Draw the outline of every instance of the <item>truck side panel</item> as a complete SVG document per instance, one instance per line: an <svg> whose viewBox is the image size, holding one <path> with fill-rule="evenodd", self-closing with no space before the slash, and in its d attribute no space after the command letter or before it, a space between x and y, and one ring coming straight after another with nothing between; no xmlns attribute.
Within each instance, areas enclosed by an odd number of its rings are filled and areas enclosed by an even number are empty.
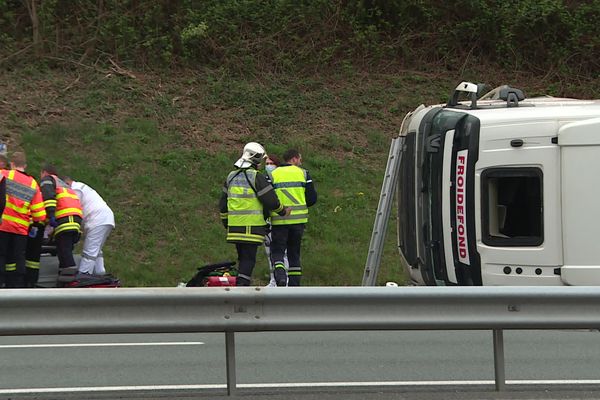
<svg viewBox="0 0 600 400"><path fill-rule="evenodd" d="M559 132L559 143L561 151L561 161L563 166L561 179L563 183L562 197L563 211L562 220L564 236L564 265L562 273L562 280L569 285L600 285L600 238L598 234L600 225L600 118L564 125Z"/></svg>

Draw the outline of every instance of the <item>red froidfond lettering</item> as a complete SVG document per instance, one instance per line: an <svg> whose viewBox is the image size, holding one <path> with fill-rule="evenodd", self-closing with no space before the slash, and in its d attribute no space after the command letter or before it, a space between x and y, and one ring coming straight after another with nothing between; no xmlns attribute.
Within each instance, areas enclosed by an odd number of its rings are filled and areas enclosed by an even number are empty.
<svg viewBox="0 0 600 400"><path fill-rule="evenodd" d="M470 260L468 248L466 217L465 213L466 209L466 170L468 150L462 150L457 153L456 164L456 180L455 184L456 192L456 240L457 252L459 260L462 264L470 265Z"/></svg>

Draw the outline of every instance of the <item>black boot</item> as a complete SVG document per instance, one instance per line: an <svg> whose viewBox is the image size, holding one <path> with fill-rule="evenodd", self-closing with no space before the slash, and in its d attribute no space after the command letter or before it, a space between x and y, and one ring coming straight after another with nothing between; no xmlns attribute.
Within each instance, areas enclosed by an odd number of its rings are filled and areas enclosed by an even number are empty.
<svg viewBox="0 0 600 400"><path fill-rule="evenodd" d="M10 271L12 272L8 272L5 276L5 287L8 288L25 288L24 274L20 274L14 271Z"/></svg>
<svg viewBox="0 0 600 400"><path fill-rule="evenodd" d="M296 267L290 266L289 269L289 275L288 286L296 286L294 287L300 286L300 283L302 275L302 269L300 266Z"/></svg>
<svg viewBox="0 0 600 400"><path fill-rule="evenodd" d="M34 288L36 287L39 275L39 270L37 269L30 268L26 268L25 277L24 276L25 283L25 287L28 288Z"/></svg>
<svg viewBox="0 0 600 400"><path fill-rule="evenodd" d="M238 275L236 279L236 286L250 286L250 281L247 279Z"/></svg>
<svg viewBox="0 0 600 400"><path fill-rule="evenodd" d="M283 287L287 286L287 281L288 279L285 267L278 265L276 265L274 271L274 276L276 283L277 287L283 286Z"/></svg>
<svg viewBox="0 0 600 400"><path fill-rule="evenodd" d="M289 287L296 286L294 287L300 286L300 284L301 276L291 276L289 277L288 286L291 286Z"/></svg>

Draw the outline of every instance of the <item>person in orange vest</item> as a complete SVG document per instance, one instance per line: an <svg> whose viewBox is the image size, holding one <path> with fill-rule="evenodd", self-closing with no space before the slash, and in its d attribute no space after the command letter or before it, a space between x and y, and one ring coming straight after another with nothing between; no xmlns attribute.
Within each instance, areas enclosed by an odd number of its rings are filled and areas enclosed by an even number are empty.
<svg viewBox="0 0 600 400"><path fill-rule="evenodd" d="M0 174L0 217L3 212L5 207L6 201L6 180L3 174ZM9 168L9 163L8 159L5 154L0 154L0 172Z"/></svg>
<svg viewBox="0 0 600 400"><path fill-rule="evenodd" d="M41 251L45 225L41 222L34 222L32 221L29 227L26 249L26 259L25 263L26 267L24 281L24 286L27 288L33 288L37 283L39 275L39 268L41 256ZM0 175L0 196L3 196L0 202L0 215L5 207L5 193L6 179L4 179L4 175ZM0 153L0 170L5 170L9 169L9 161L5 154ZM2 287L2 277L0 273L0 287Z"/></svg>
<svg viewBox="0 0 600 400"><path fill-rule="evenodd" d="M50 164L46 164L42 167L40 185L49 225L54 228L53 234L55 239L57 254L59 262L59 270L71 267L76 267L76 263L73 256L73 249L74 245L79 239L81 231L81 224L83 215L80 200L74 190L62 180L58 176L56 168Z"/></svg>
<svg viewBox="0 0 600 400"><path fill-rule="evenodd" d="M32 220L29 229L26 248L26 253L24 284L24 288L32 288L36 286L38 280L42 246L45 226L44 221L36 222ZM5 155L0 153L0 170L9 169L9 163L8 159ZM4 193L1 187L2 183L0 183L0 194ZM4 209L4 199L2 199L2 205L1 209Z"/></svg>
<svg viewBox="0 0 600 400"><path fill-rule="evenodd" d="M32 288L36 287L38 281L42 248L44 237L45 228L46 226L44 222L36 222L32 221L29 230L26 248L26 257L25 285L26 288Z"/></svg>
<svg viewBox="0 0 600 400"><path fill-rule="evenodd" d="M31 221L28 236L26 250L26 259L25 266L26 264L25 279L25 288L32 288L36 287L38 281L42 248L46 226L44 221L39 222Z"/></svg>
<svg viewBox="0 0 600 400"><path fill-rule="evenodd" d="M6 205L2 217L2 221L0 225L0 270L5 288L18 288L25 287L25 251L31 221L40 223L46 219L46 214L39 186L34 178L24 172L26 165L25 153L15 152L10 163L10 170L3 169L2 174L6 181Z"/></svg>

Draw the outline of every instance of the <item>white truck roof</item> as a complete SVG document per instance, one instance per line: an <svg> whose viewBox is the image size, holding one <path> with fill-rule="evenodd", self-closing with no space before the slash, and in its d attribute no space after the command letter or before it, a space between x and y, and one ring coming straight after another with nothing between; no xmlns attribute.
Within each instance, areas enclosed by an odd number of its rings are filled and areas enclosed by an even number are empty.
<svg viewBox="0 0 600 400"><path fill-rule="evenodd" d="M600 100L582 100L548 97L541 97L537 98L532 98L521 102L518 107L493 107L495 104L500 105L506 102L498 100L484 101L477 104L481 106L488 106L490 107L475 109L460 109L460 111L469 113L475 115L481 122L484 125L514 121L556 120L559 121L577 121L590 118L600 117Z"/></svg>
<svg viewBox="0 0 600 400"><path fill-rule="evenodd" d="M585 268L597 268L600 263L600 245L598 245L598 235L600 231L600 207L598 203L600 196L600 100L581 100L546 97L525 99L516 107L491 108L495 103L502 104L498 99L477 103L484 108L459 110L476 116L481 123L480 151L492 150L498 146L498 142L506 143L512 136L531 140L538 135L547 137L549 129L557 138L557 144L560 149L560 194L563 256L563 281L572 285L600 284L600 282L591 282ZM509 125L514 125L514 129L506 130Z"/></svg>

